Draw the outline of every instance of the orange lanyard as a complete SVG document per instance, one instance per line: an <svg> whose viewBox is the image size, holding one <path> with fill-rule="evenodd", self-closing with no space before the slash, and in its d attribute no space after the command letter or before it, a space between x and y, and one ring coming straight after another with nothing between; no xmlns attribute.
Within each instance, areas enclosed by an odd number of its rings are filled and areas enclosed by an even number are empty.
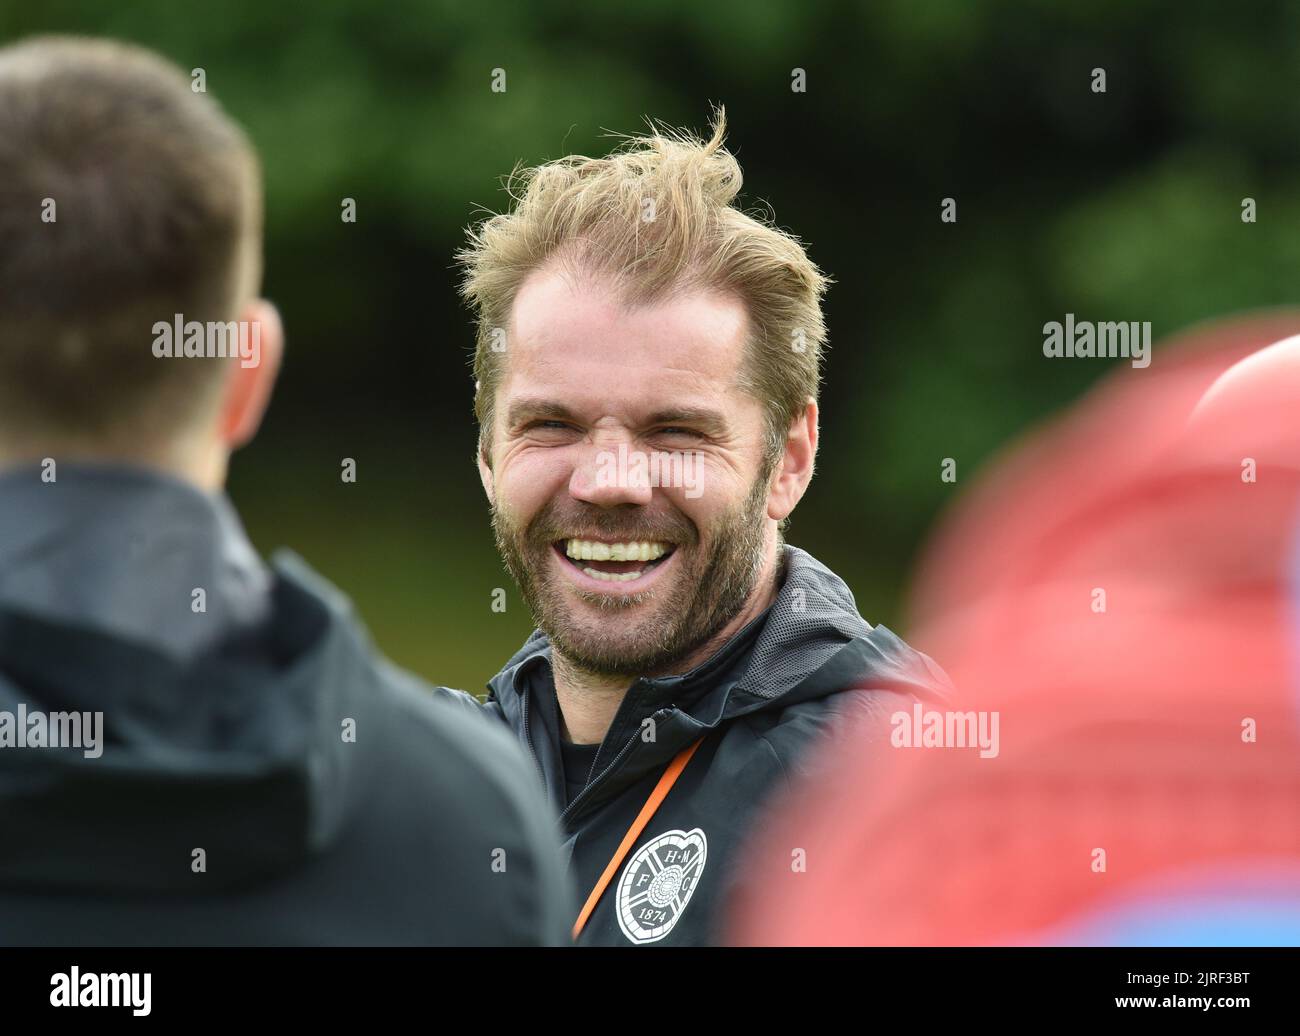
<svg viewBox="0 0 1300 1036"><path fill-rule="evenodd" d="M616 873L623 860L702 742L701 738L678 754L669 765L652 791L588 897L573 927L572 937L576 941L608 885Z"/></svg>

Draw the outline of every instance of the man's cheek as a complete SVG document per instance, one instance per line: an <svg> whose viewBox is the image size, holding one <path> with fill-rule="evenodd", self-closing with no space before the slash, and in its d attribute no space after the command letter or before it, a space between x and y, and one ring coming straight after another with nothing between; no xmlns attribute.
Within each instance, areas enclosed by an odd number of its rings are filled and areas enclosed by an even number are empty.
<svg viewBox="0 0 1300 1036"><path fill-rule="evenodd" d="M523 530L537 511L537 503L533 500L534 492L530 491L528 479L520 477L515 472L501 474L496 483L496 505L498 510L507 520L512 527Z"/></svg>
<svg viewBox="0 0 1300 1036"><path fill-rule="evenodd" d="M529 518L538 513L547 502L557 497L566 489L571 471L555 460L544 458L521 457L519 461L501 469L496 481L499 505L509 507L516 516Z"/></svg>

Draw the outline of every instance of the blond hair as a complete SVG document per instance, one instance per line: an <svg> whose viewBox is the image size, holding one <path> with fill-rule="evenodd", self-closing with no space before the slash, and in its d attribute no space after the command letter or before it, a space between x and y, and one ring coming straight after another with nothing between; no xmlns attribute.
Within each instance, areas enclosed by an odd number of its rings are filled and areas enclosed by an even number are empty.
<svg viewBox="0 0 1300 1036"><path fill-rule="evenodd" d="M480 450L487 455L504 352L491 347L508 324L514 299L527 276L553 259L569 271L611 279L626 305L647 304L695 289L712 289L737 296L746 306L750 332L740 386L765 406L767 439L765 457L772 461L782 451L791 423L819 393L821 351L827 338L820 303L830 281L809 258L799 240L760 215L743 212L734 205L743 181L738 161L724 148L725 110L717 109L709 141L651 124L649 135L629 137L605 159L573 155L514 172L505 180L514 211L490 216L468 230L469 243L456 254L464 270L461 293L477 314L475 413L480 424Z"/></svg>

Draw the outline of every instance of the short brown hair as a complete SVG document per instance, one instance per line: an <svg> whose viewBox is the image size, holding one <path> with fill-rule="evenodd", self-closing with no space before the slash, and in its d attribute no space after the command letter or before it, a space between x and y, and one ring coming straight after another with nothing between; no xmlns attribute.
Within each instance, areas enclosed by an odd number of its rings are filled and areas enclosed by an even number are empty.
<svg viewBox="0 0 1300 1036"><path fill-rule="evenodd" d="M152 353L153 324L182 313L186 320L230 320L256 291L261 272L262 188L256 156L242 131L178 67L145 49L115 41L43 36L0 48L0 436L15 443L115 442L148 451L151 438L168 436L213 404L221 370L213 360L159 360Z"/></svg>
<svg viewBox="0 0 1300 1036"><path fill-rule="evenodd" d="M719 108L707 143L685 132L651 127L650 135L630 138L605 159L571 156L515 172L506 180L514 211L491 216L468 230L469 244L456 254L465 269L461 292L477 314L475 411L480 424L480 450L487 452L504 351L492 349L494 330L507 328L513 300L526 277L555 257L570 269L613 278L625 303L655 302L685 288L714 289L737 296L746 306L751 331L742 386L764 405L767 419L767 459L779 456L792 422L818 394L821 352L827 336L820 303L830 281L809 258L799 240L761 216L740 211L734 204L742 183L741 167L723 145L726 112Z"/></svg>

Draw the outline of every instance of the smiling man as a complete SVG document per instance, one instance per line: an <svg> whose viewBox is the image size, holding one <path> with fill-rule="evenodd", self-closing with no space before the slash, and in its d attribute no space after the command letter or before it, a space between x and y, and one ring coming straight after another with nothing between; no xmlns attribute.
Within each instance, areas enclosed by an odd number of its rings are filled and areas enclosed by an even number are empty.
<svg viewBox="0 0 1300 1036"><path fill-rule="evenodd" d="M572 156L521 173L512 184L515 208L475 226L463 251L464 291L478 318L476 411L480 424L478 467L491 506L497 545L539 627L490 684L486 707L508 722L536 760L540 777L560 808L570 865L585 902L574 929L582 945L710 943L740 849L767 798L813 761L808 746L844 719L866 715L886 747L889 714L946 685L942 671L883 627L864 622L846 585L807 553L783 543L782 528L810 484L817 446L824 278L795 238L735 208L742 172L722 144L725 121L720 111L710 140L659 131L630 140L604 160ZM661 476L690 470L691 480Z"/></svg>

